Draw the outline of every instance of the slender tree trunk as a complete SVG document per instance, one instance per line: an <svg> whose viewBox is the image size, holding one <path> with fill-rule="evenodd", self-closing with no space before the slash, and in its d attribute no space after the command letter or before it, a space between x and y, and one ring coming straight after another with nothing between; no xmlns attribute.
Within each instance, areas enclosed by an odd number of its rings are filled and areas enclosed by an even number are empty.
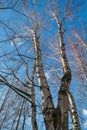
<svg viewBox="0 0 87 130"><path fill-rule="evenodd" d="M36 118L36 110L35 97L35 92L34 79L34 70L33 70L31 78L32 82L31 91L31 103L32 101L31 108L31 122L32 130L38 130L38 128ZM35 68L35 67L34 66L34 68Z"/></svg>
<svg viewBox="0 0 87 130"><path fill-rule="evenodd" d="M20 109L18 117L17 124L15 130L18 130L18 128L20 121L21 115L23 108L25 99L23 99Z"/></svg>
<svg viewBox="0 0 87 130"><path fill-rule="evenodd" d="M35 91L33 86L31 92L32 90L31 98L31 102L32 100L33 104L31 104L31 122L32 130L38 130L36 119L36 112L35 99Z"/></svg>
<svg viewBox="0 0 87 130"><path fill-rule="evenodd" d="M71 93L69 92L67 92L68 97L69 101L70 111L72 122L73 126L73 130L81 130L80 123L79 122L77 110L74 99Z"/></svg>
<svg viewBox="0 0 87 130"><path fill-rule="evenodd" d="M38 79L38 81L40 88L42 99L42 109L45 123L46 127L46 130L56 130L54 129L53 118L53 114L54 106L52 100L52 98L49 88L45 75L43 68L43 66L41 56L40 44L38 35L37 34L35 29L34 33L34 37L33 37L35 49L36 61L36 71Z"/></svg>
<svg viewBox="0 0 87 130"><path fill-rule="evenodd" d="M25 130L25 126L26 120L26 116L24 114L24 116L23 119L24 117L23 121L22 130Z"/></svg>
<svg viewBox="0 0 87 130"><path fill-rule="evenodd" d="M9 88L6 94L3 102L0 109L0 113L2 111L6 101L9 93L10 91L10 90Z"/></svg>
<svg viewBox="0 0 87 130"><path fill-rule="evenodd" d="M6 112L2 120L2 122L0 122L0 129L3 129L4 123L6 120L9 110L10 105L6 108Z"/></svg>
<svg viewBox="0 0 87 130"><path fill-rule="evenodd" d="M14 121L13 119L12 125L10 130L13 130L13 128L15 124L17 116L15 116Z"/></svg>

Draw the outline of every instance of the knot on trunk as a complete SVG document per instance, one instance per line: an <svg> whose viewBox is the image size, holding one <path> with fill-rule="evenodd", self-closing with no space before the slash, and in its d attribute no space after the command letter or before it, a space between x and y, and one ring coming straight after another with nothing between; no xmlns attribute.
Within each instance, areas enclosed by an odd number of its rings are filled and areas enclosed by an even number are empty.
<svg viewBox="0 0 87 130"><path fill-rule="evenodd" d="M65 73L64 74L62 78L61 77L61 82L64 83L70 82L69 83L71 82L71 71L70 70Z"/></svg>
<svg viewBox="0 0 87 130"><path fill-rule="evenodd" d="M61 79L61 89L64 90L68 91L71 80L72 75L71 77L71 71L70 70L65 73L64 74L62 78Z"/></svg>

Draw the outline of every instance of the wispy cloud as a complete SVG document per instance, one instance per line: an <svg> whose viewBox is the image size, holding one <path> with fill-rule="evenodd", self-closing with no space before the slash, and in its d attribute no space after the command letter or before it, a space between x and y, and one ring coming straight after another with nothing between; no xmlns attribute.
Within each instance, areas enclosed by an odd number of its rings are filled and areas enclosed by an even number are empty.
<svg viewBox="0 0 87 130"><path fill-rule="evenodd" d="M83 109L82 114L83 112L83 115L87 116L87 109Z"/></svg>
<svg viewBox="0 0 87 130"><path fill-rule="evenodd" d="M84 123L84 127L87 128L87 119Z"/></svg>

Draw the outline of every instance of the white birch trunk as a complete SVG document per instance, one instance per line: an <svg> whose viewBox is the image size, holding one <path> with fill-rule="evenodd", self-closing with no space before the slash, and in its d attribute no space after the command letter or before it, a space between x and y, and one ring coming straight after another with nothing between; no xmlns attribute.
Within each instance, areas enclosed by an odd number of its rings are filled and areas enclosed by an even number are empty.
<svg viewBox="0 0 87 130"><path fill-rule="evenodd" d="M41 52L40 47L39 37L37 35L36 31L34 31L34 37L33 37L35 49L36 61L36 71L38 79L38 81L40 88L42 99L42 109L45 123L46 127L46 130L54 130L53 117L52 118L53 114L54 106L52 100L52 98L48 85L44 72L43 67L41 56Z"/></svg>
<svg viewBox="0 0 87 130"><path fill-rule="evenodd" d="M63 76L61 80L61 85L59 93L59 106L61 113L61 130L68 130L68 113L69 107L68 98L66 92L67 90L68 92L71 80L71 72L68 61L66 55L65 47L63 35L62 29L62 25L57 22L58 24L58 33L59 37L60 51L60 57L63 70Z"/></svg>
<svg viewBox="0 0 87 130"><path fill-rule="evenodd" d="M31 90L31 103L32 101L31 106L31 122L32 130L38 130L38 128L36 118L36 109L35 96L35 92L34 79L34 71L33 69L31 80L32 80L31 85L32 83Z"/></svg>
<svg viewBox="0 0 87 130"><path fill-rule="evenodd" d="M63 90L64 88L64 90L68 90L70 85L71 79L71 70L69 66L68 60L66 54L65 45L64 40L64 36L62 35L64 35L62 31L62 25L60 24L58 24L58 34L59 38L60 50L60 57L63 70L63 76L61 81L62 83L62 88L64 86Z"/></svg>
<svg viewBox="0 0 87 130"><path fill-rule="evenodd" d="M81 130L79 121L77 111L73 97L70 93L68 93L68 95L67 96L67 92L69 92L69 87L70 86L71 78L72 77L71 72L68 61L66 55L65 46L63 37L62 26L63 25L59 24L58 25L59 33L58 31L59 36L60 50L60 56L63 69L63 76L61 80L61 87L59 93L59 105L61 113L61 130L68 130L68 111L70 106L71 110L71 115L73 127L73 130Z"/></svg>
<svg viewBox="0 0 87 130"><path fill-rule="evenodd" d="M71 117L73 126L73 130L81 130L80 123L79 122L77 110L74 99L71 93L69 92L67 92L69 102L70 110Z"/></svg>

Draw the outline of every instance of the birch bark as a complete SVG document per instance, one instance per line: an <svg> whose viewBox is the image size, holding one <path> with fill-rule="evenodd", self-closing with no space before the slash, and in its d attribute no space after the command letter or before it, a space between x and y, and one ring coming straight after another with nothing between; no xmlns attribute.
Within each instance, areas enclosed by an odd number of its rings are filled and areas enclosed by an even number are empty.
<svg viewBox="0 0 87 130"><path fill-rule="evenodd" d="M58 27L59 31L58 33L59 35L60 51L60 57L63 69L63 76L61 80L61 85L59 93L59 105L61 113L61 130L68 130L68 112L70 107L71 113L70 111L71 115L73 127L73 130L81 130L80 124L79 121L76 107L73 96L71 94L69 91L69 88L72 76L71 74L71 70L69 66L68 59L67 61L65 46L64 42L62 29L62 25L58 23Z"/></svg>
<svg viewBox="0 0 87 130"><path fill-rule="evenodd" d="M34 33L34 37L33 37L35 49L36 61L36 71L38 79L38 81L40 88L42 99L42 109L45 123L46 127L46 130L55 130L54 127L53 120L53 116L52 118L53 114L54 106L52 100L52 98L49 88L45 75L43 68L42 60L41 55L40 45L39 38L35 29Z"/></svg>
<svg viewBox="0 0 87 130"><path fill-rule="evenodd" d="M58 25L58 34L59 38L60 52L60 57L63 70L63 77L61 79L61 85L59 93L59 106L61 113L61 122L60 127L61 125L61 130L68 130L68 113L69 107L68 98L66 93L69 89L70 84L71 80L71 72L68 61L66 55L66 53L64 41L62 29L62 24L57 21Z"/></svg>
<svg viewBox="0 0 87 130"><path fill-rule="evenodd" d="M71 117L73 126L73 130L81 130L80 123L79 122L77 110L74 99L71 93L69 92L67 92L69 102L70 110Z"/></svg>
<svg viewBox="0 0 87 130"><path fill-rule="evenodd" d="M31 122L32 130L38 130L38 128L36 118L36 109L35 96L35 92L34 79L34 73L35 69L33 69L31 77L31 85L32 83L31 88L31 100L32 104L31 105ZM34 68L35 68L35 67L34 66Z"/></svg>

